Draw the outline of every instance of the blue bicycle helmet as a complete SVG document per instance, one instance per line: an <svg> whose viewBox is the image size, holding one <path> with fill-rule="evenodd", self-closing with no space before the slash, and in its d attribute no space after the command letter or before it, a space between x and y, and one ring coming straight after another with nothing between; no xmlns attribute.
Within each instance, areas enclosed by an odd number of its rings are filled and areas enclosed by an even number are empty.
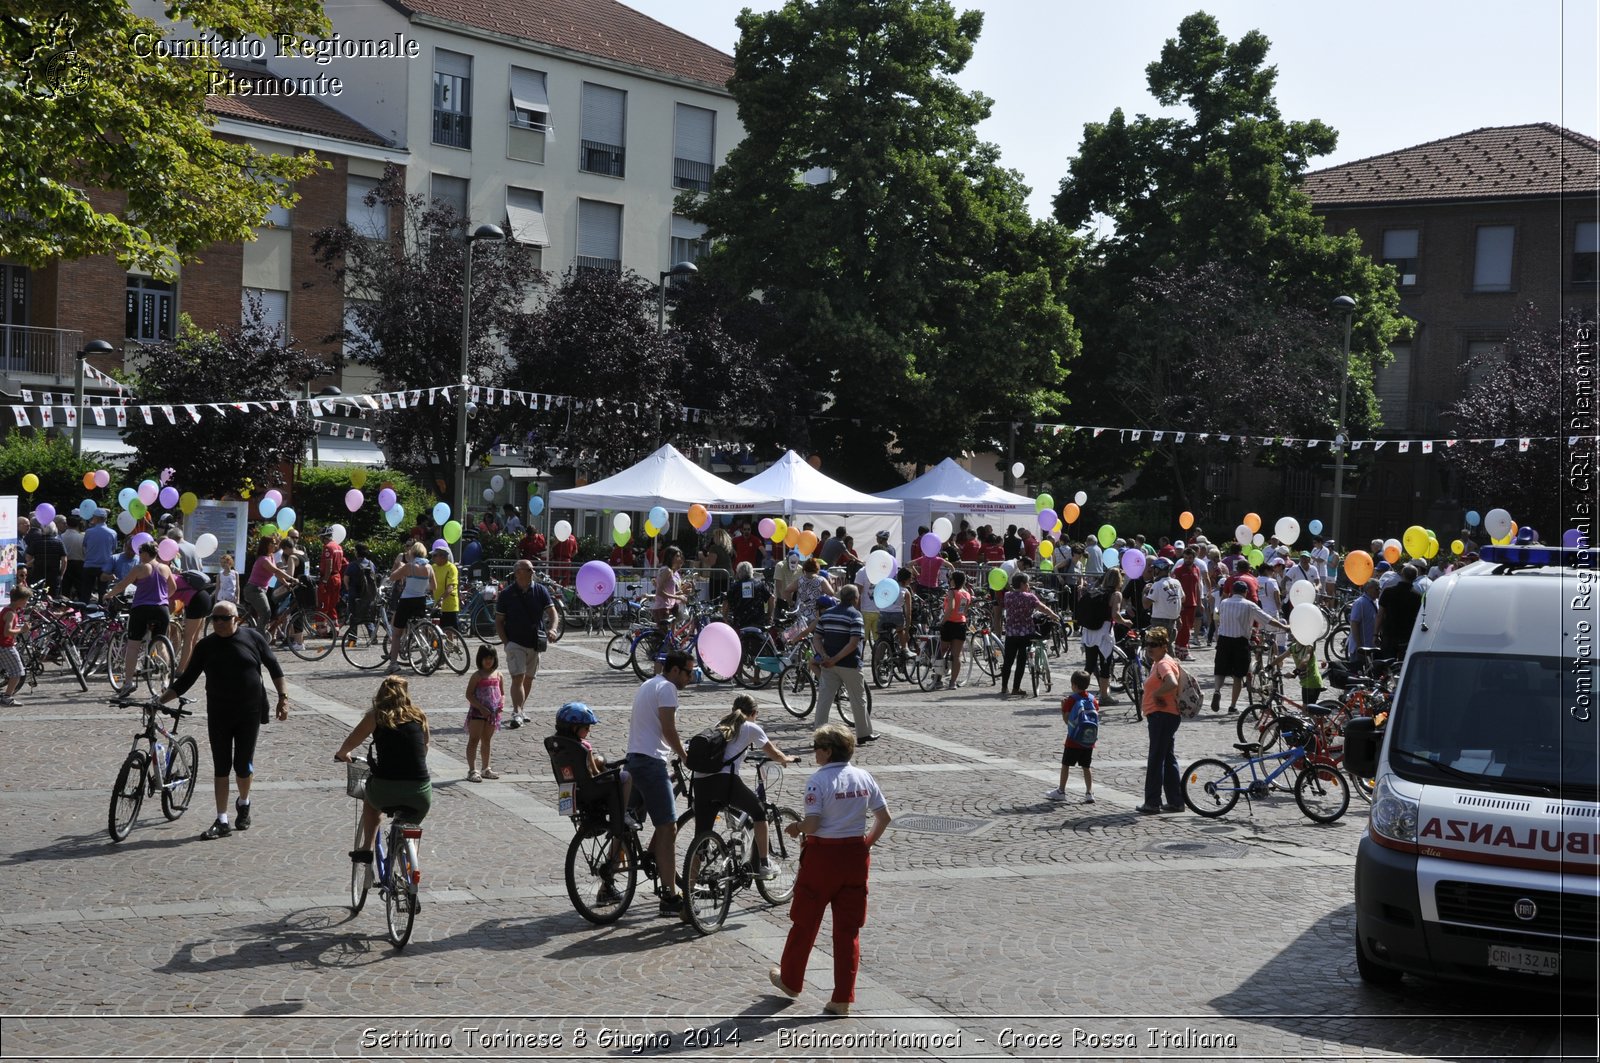
<svg viewBox="0 0 1600 1063"><path fill-rule="evenodd" d="M565 703L557 712L557 723L578 726L595 726L599 720L584 702L577 701Z"/></svg>

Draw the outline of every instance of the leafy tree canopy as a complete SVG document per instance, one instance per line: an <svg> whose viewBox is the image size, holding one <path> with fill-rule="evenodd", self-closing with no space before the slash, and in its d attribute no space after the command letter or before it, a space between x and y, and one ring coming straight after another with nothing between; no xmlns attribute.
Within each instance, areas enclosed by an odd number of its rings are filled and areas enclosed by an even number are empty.
<svg viewBox="0 0 1600 1063"><path fill-rule="evenodd" d="M266 155L245 144L228 143L214 136L203 105L207 91L218 91L222 70L214 55L181 60L155 53L166 42L167 28L135 14L124 0L9 0L0 14L0 256L33 264L103 254L166 275L210 243L247 241L270 207L295 201L286 185L309 174L317 164L311 156ZM166 15L221 40L286 32L316 34L328 27L318 0L168 0ZM125 192L126 209L97 209L84 189Z"/></svg>
<svg viewBox="0 0 1600 1063"><path fill-rule="evenodd" d="M785 398L809 416L810 444L881 477L892 445L906 461L936 461L993 429L984 422L1039 410L1056 400L1078 340L1063 294L1076 245L1058 225L1031 221L1019 175L1000 166L995 147L978 141L974 127L989 114L990 100L960 88L953 79L970 59L983 20L978 12L957 13L946 0L792 0L777 12L741 14L731 90L747 135L716 174L709 194L684 193L677 209L705 223L718 245L702 266L713 282L742 298L760 298L771 310L761 338L761 355L782 377Z"/></svg>
<svg viewBox="0 0 1600 1063"><path fill-rule="evenodd" d="M173 467L175 483L204 497L220 497L239 490L246 477L259 488L281 481L280 468L300 461L307 452L313 431L309 415L292 413L288 406L242 412L227 404L233 402L265 403L300 398L302 383L326 372L326 363L285 337L280 327L265 328L258 301L248 308L243 325L209 333L193 329L186 320L179 339L145 347L134 383L141 405L197 404L203 408L197 423L178 405L173 424L156 408L150 425L132 413L122 437L138 451L134 466L153 469ZM222 404L221 414L206 403Z"/></svg>

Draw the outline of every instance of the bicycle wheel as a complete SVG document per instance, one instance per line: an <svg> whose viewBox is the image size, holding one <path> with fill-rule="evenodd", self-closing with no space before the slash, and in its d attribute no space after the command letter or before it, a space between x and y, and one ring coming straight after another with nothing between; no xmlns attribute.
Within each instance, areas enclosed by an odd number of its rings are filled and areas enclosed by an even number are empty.
<svg viewBox="0 0 1600 1063"><path fill-rule="evenodd" d="M1048 693L1052 692L1053 684L1052 670L1046 647L1041 643L1036 648L1035 652L1037 653L1042 675L1044 690Z"/></svg>
<svg viewBox="0 0 1600 1063"><path fill-rule="evenodd" d="M391 851L389 855L388 880L384 891L386 918L389 939L397 949L402 949L408 942L412 932L416 910L415 884L412 880L413 860L411 847L398 830L391 829Z"/></svg>
<svg viewBox="0 0 1600 1063"><path fill-rule="evenodd" d="M1375 787L1375 779L1362 777L1346 769L1350 783L1357 794L1365 801L1370 803L1372 799L1372 794Z"/></svg>
<svg viewBox="0 0 1600 1063"><path fill-rule="evenodd" d="M1323 647L1323 655L1329 662L1348 664L1349 660L1348 647L1348 641L1350 630L1348 622L1341 622L1331 627L1324 640Z"/></svg>
<svg viewBox="0 0 1600 1063"><path fill-rule="evenodd" d="M487 602L480 601L473 611L469 620L469 629L476 640L497 645L500 641L496 624L495 606Z"/></svg>
<svg viewBox="0 0 1600 1063"><path fill-rule="evenodd" d="M1295 800L1302 812L1315 822L1324 824L1335 822L1346 812L1350 799L1349 787L1342 772L1332 764L1316 763L1307 766L1300 774L1294 790Z"/></svg>
<svg viewBox="0 0 1600 1063"><path fill-rule="evenodd" d="M893 655L894 651L891 643L879 641L874 644L871 666L872 684L880 689L887 688L892 680L894 659Z"/></svg>
<svg viewBox="0 0 1600 1063"><path fill-rule="evenodd" d="M142 677L151 698L158 697L176 675L177 658L171 642L165 634L152 639L141 662Z"/></svg>
<svg viewBox="0 0 1600 1063"><path fill-rule="evenodd" d="M109 643L109 638L104 621L90 621L80 628L81 638L79 644L81 648L82 666L85 676L93 675L104 669Z"/></svg>
<svg viewBox="0 0 1600 1063"><path fill-rule="evenodd" d="M768 665L781 656L780 649L770 635L762 637L759 643L754 649L741 663L741 668L744 672L743 685L752 690L763 690L770 686L779 673L761 664L764 659Z"/></svg>
<svg viewBox="0 0 1600 1063"><path fill-rule="evenodd" d="M144 794L147 760L145 753L136 750L130 752L123 763L115 782L109 806L108 821L108 831L113 841L123 841L131 831L141 806Z"/></svg>
<svg viewBox="0 0 1600 1063"><path fill-rule="evenodd" d="M1032 695L1037 698L1041 681L1040 670L1037 663L1033 658L1031 649L1028 653L1028 663L1027 668L1029 676Z"/></svg>
<svg viewBox="0 0 1600 1063"><path fill-rule="evenodd" d="M993 685L997 680L1002 669L1004 652L1003 642L991 632L982 632L969 641L969 652L972 665L975 670L987 676Z"/></svg>
<svg viewBox="0 0 1600 1063"><path fill-rule="evenodd" d="M630 636L626 633L615 634L608 642L605 652L605 660L607 665L614 670L622 670L628 666L631 647Z"/></svg>
<svg viewBox="0 0 1600 1063"><path fill-rule="evenodd" d="M923 691L931 689L931 675L933 667L932 645L924 639L905 667L907 682L917 685Z"/></svg>
<svg viewBox="0 0 1600 1063"><path fill-rule="evenodd" d="M1239 776L1233 768L1216 759L1202 759L1191 764L1183 771L1184 803L1198 815L1210 818L1221 816L1231 810L1237 802L1240 790Z"/></svg>
<svg viewBox="0 0 1600 1063"><path fill-rule="evenodd" d="M606 925L614 922L626 912L634 896L637 882L637 869L632 862L623 858L623 842L609 832L596 835L587 835L581 831L575 834L568 848L565 865L565 878L569 897L578 913L594 925Z"/></svg>
<svg viewBox="0 0 1600 1063"><path fill-rule="evenodd" d="M121 692L125 670L126 630L119 630L111 638L106 648L106 675L109 683L114 691Z"/></svg>
<svg viewBox="0 0 1600 1063"><path fill-rule="evenodd" d="M304 630L294 633L293 637L299 641L291 641L289 650L302 660L319 661L331 654L337 639L338 630L334 621L321 611L309 611L301 614L300 620L305 624Z"/></svg>
<svg viewBox="0 0 1600 1063"><path fill-rule="evenodd" d="M446 626L439 626L441 651L441 664L456 675L465 675L472 662L472 654L457 628Z"/></svg>
<svg viewBox="0 0 1600 1063"><path fill-rule="evenodd" d="M438 668L442 660L442 646L437 627L431 623L419 620L411 624L407 629L406 649L410 667L419 676L429 676Z"/></svg>
<svg viewBox="0 0 1600 1063"><path fill-rule="evenodd" d="M78 683L82 692L87 693L89 689L88 674L84 667L78 648L70 643L65 643L64 648L64 656Z"/></svg>
<svg viewBox="0 0 1600 1063"><path fill-rule="evenodd" d="M787 664L780 674L778 681L780 701L787 712L797 718L805 718L815 709L816 685L808 664Z"/></svg>
<svg viewBox="0 0 1600 1063"><path fill-rule="evenodd" d="M842 684L835 695L834 709L843 725L852 729L855 727L855 717L850 705L848 693ZM863 700L869 718L871 713L871 695L872 688L870 683L863 682Z"/></svg>
<svg viewBox="0 0 1600 1063"><path fill-rule="evenodd" d="M1248 705L1246 709L1241 711L1236 722L1236 732L1239 742L1254 742L1262 744L1266 749L1266 744L1261 738L1276 719L1276 711L1270 704L1257 702Z"/></svg>
<svg viewBox="0 0 1600 1063"><path fill-rule="evenodd" d="M784 904L792 899L799 867L800 842L788 836L784 831L790 824L801 822L801 816L793 809L768 805L768 862L777 872L776 878L756 880L756 887L761 896L772 904Z"/></svg>
<svg viewBox="0 0 1600 1063"><path fill-rule="evenodd" d="M720 837L714 833L708 832L698 836L690 846L684 865L684 911L690 923L702 935L714 934L723 924L730 906L734 885L735 871L731 855Z"/></svg>
<svg viewBox="0 0 1600 1063"><path fill-rule="evenodd" d="M386 659L386 632L379 626L370 631L365 624L356 623L340 637L340 649L347 663L358 669L369 670L379 667Z"/></svg>
<svg viewBox="0 0 1600 1063"><path fill-rule="evenodd" d="M198 766L198 748L194 737L184 736L177 741L171 753L165 775L161 798L163 815L171 822L180 818L189 806L195 785Z"/></svg>
<svg viewBox="0 0 1600 1063"><path fill-rule="evenodd" d="M373 862L357 862L352 860L349 898L352 915L359 913L363 908L373 881ZM362 848L362 831L358 815L352 846L352 851Z"/></svg>
<svg viewBox="0 0 1600 1063"><path fill-rule="evenodd" d="M655 629L643 633L634 643L630 651L629 663L638 678L642 681L650 679L654 673L654 663L663 641L663 634Z"/></svg>

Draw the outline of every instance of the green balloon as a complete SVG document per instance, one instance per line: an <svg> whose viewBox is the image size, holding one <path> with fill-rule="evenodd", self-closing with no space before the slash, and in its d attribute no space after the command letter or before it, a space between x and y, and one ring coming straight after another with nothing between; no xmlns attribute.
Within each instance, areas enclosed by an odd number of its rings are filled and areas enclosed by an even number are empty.
<svg viewBox="0 0 1600 1063"><path fill-rule="evenodd" d="M998 591L1005 590L1007 583L1007 576L1003 569L999 568L993 568L989 570L987 579L989 587L993 590Z"/></svg>
<svg viewBox="0 0 1600 1063"><path fill-rule="evenodd" d="M1035 500L1036 506L1036 510L1041 511L1048 509L1054 509L1054 500L1051 494L1044 492L1038 495Z"/></svg>
<svg viewBox="0 0 1600 1063"><path fill-rule="evenodd" d="M1252 566L1258 566L1262 564L1264 560L1264 552L1258 548L1252 548L1246 556Z"/></svg>
<svg viewBox="0 0 1600 1063"><path fill-rule="evenodd" d="M1038 566L1039 571L1044 572L1048 572L1053 571L1054 566L1053 561L1049 558L1044 558L1039 561Z"/></svg>
<svg viewBox="0 0 1600 1063"><path fill-rule="evenodd" d="M1111 524L1104 524L1097 530L1097 540L1103 548L1107 548L1113 545L1117 537L1115 529Z"/></svg>
<svg viewBox="0 0 1600 1063"><path fill-rule="evenodd" d="M259 537L269 537L279 535L279 528L274 524L269 523L261 526L259 532Z"/></svg>
<svg viewBox="0 0 1600 1063"><path fill-rule="evenodd" d="M454 520L450 520L443 525L442 532L442 536L447 543L455 544L460 538L463 531L461 522Z"/></svg>
<svg viewBox="0 0 1600 1063"><path fill-rule="evenodd" d="M127 508L128 512L137 519L143 518L147 514L148 510L147 506L141 501L136 498L131 500Z"/></svg>
<svg viewBox="0 0 1600 1063"><path fill-rule="evenodd" d="M613 538L616 545L623 546L627 544L631 537L631 529L613 529Z"/></svg>

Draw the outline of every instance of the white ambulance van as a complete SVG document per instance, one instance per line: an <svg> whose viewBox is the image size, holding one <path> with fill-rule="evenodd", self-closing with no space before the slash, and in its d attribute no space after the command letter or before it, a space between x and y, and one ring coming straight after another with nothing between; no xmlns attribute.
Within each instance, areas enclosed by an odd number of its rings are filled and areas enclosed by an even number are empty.
<svg viewBox="0 0 1600 1063"><path fill-rule="evenodd" d="M1367 832L1360 843L1356 868L1356 947L1359 975L1370 983L1397 985L1403 973L1573 993L1594 991L1600 931L1600 712L1595 639L1600 630L1594 550L1509 546L1485 548L1479 561L1431 583L1416 623L1391 712L1382 729L1371 720L1352 721L1346 732L1346 767L1376 781Z"/></svg>

